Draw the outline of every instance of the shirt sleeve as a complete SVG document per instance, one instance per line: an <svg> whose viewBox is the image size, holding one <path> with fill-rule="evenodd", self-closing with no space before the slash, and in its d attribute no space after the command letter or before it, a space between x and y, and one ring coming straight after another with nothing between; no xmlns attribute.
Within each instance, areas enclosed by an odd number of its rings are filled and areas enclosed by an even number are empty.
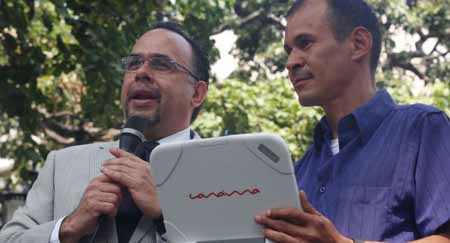
<svg viewBox="0 0 450 243"><path fill-rule="evenodd" d="M60 219L59 219L55 225L52 232L50 240L50 243L60 243L59 234L60 229L62 221L63 221L65 217L64 217Z"/></svg>
<svg viewBox="0 0 450 243"><path fill-rule="evenodd" d="M434 234L439 228L450 220L450 122L448 117L442 112L434 112L426 115L422 122L420 140L419 148L415 173L415 196L414 200L415 206L415 218L418 231L424 236Z"/></svg>

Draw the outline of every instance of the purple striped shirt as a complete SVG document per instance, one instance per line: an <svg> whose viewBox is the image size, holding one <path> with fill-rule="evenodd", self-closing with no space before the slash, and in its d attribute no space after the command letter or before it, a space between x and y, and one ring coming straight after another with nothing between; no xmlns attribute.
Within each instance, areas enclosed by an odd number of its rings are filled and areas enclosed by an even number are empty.
<svg viewBox="0 0 450 243"><path fill-rule="evenodd" d="M330 147L331 132L324 117L319 123L314 132L314 143L296 165L296 174L299 189L304 190L314 207L331 220L342 234L356 239L396 242L403 242L421 238L433 234L444 224L450 220L450 121L443 112L431 106L418 104L401 106L395 104L385 89L377 92L373 99L342 119L338 125L339 142L340 152L333 156Z"/></svg>

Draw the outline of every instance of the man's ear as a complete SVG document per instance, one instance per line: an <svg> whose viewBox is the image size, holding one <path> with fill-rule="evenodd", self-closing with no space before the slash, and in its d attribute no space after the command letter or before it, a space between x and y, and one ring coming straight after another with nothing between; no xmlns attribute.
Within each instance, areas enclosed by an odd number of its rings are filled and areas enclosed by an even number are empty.
<svg viewBox="0 0 450 243"><path fill-rule="evenodd" d="M350 39L353 51L352 53L352 57L351 57L353 61L360 62L364 60L364 58L370 59L370 54L372 47L373 42L371 33L365 28L361 26L355 28L352 32L350 36Z"/></svg>
<svg viewBox="0 0 450 243"><path fill-rule="evenodd" d="M195 84L194 93L191 102L194 108L199 106L203 103L206 98L208 90L208 84L204 81L199 81Z"/></svg>

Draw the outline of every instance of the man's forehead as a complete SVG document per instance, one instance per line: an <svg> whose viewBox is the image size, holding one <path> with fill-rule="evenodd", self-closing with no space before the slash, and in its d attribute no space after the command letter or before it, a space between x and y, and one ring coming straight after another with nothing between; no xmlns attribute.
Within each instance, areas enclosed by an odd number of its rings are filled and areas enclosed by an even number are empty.
<svg viewBox="0 0 450 243"><path fill-rule="evenodd" d="M318 27L323 27L323 25L328 23L326 20L328 12L328 4L326 0L316 0L312 1L306 1L294 12L287 19L287 24L285 34L285 41L289 38L293 38L297 35L305 31L309 32L312 31L317 30Z"/></svg>
<svg viewBox="0 0 450 243"><path fill-rule="evenodd" d="M138 39L133 47L133 53L146 55L161 54L167 55L173 58L177 57L180 58L187 58L191 57L192 53L191 47L189 43L180 35L172 31L160 28L158 29L151 30L145 33Z"/></svg>
<svg viewBox="0 0 450 243"><path fill-rule="evenodd" d="M176 41L182 41L186 42L182 36L175 32L167 29L161 28L157 28L148 31L143 34L138 40L149 38L155 38L155 36L156 36L167 39L167 40Z"/></svg>

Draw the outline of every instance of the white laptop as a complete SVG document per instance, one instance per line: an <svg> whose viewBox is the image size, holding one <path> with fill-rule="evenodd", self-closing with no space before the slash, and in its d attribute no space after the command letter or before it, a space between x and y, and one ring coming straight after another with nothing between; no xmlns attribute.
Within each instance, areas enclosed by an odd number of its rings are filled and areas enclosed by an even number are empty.
<svg viewBox="0 0 450 243"><path fill-rule="evenodd" d="M159 194L166 230L166 238L171 242L263 242L262 227L254 222L254 217L270 208L285 207L293 207L300 208L300 205L291 156L284 140L277 135L265 133L245 134L160 145L153 151L150 159L152 172Z"/></svg>

